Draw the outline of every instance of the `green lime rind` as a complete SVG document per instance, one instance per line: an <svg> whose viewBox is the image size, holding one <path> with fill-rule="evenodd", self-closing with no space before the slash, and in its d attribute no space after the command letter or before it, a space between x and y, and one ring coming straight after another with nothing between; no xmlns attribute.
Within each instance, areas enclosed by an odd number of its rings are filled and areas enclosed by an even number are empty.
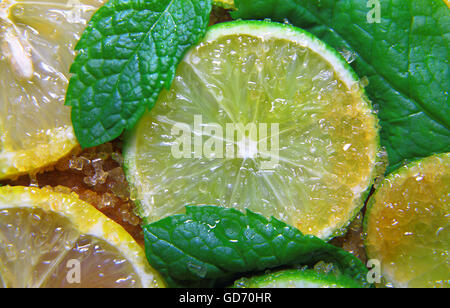
<svg viewBox="0 0 450 308"><path fill-rule="evenodd" d="M322 273L314 270L290 269L246 278L242 278L238 280L233 284L233 288L363 288L356 281L344 275L338 275L331 273Z"/></svg>
<svg viewBox="0 0 450 308"><path fill-rule="evenodd" d="M403 166L397 169L384 178L375 188L375 190L367 202L367 208L363 223L364 237L364 244L368 258L373 259L378 259L381 263L381 281L376 285L380 287L390 286L397 287L408 287L408 282L402 282L397 279L394 271L390 263L394 260L382 260L381 256L377 254L375 249L369 238L375 235L370 232L369 225L376 214L373 213L378 209L377 205L381 204L385 205L390 204L391 200L384 200L379 204L378 195L381 191L386 190L390 191L397 181L402 180L406 180L410 178L416 178L422 175L421 171L436 170L443 172L448 178L450 175L445 172L446 168L450 163L450 153L434 154L423 159L418 159ZM390 249L388 243L383 243L383 249ZM420 245L426 246L429 242L421 242ZM412 207L415 203L415 200L411 200ZM440 230L440 226L436 226L436 230ZM405 264L413 263L413 259ZM407 251L408 257L413 257ZM401 204L396 204L399 209ZM401 202L398 199L393 202ZM427 207L426 211L431 211ZM427 256L422 255L423 259ZM447 276L450 277L450 271ZM431 286L429 282L427 286ZM379 231L381 228L377 228Z"/></svg>
<svg viewBox="0 0 450 308"><path fill-rule="evenodd" d="M360 95L361 100L365 102L367 110L374 115L372 105L365 94L364 88L361 84L356 74L340 53L310 33L290 25L266 21L236 21L232 22L221 23L210 27L205 36L203 42L213 41L223 35L238 34L241 29L245 33L255 33L255 36L259 36L280 37L287 40L291 39L301 43L305 46L311 47L325 59L329 62L342 82L350 89L356 89ZM125 144L124 148L125 158L124 167L127 179L129 181L132 198L135 201L137 214L142 217L146 223L152 222L146 219L149 215L149 206L146 204L145 195L150 193L147 191L143 192L139 187L143 186L141 181L142 177L139 176L140 168L136 165L138 148L137 141L139 125L132 131L128 131L125 136ZM345 233L348 226L360 211L364 205L368 195L375 180L380 174L379 170L375 167L379 162L379 158L376 153L372 160L372 164L371 173L361 181L362 183L353 201L353 205L349 206L349 213L347 217L335 225L326 230L326 234L321 238L327 240ZM374 116L375 120L376 141L375 152L379 152L380 146L380 141L378 119ZM193 49L185 56L188 58Z"/></svg>

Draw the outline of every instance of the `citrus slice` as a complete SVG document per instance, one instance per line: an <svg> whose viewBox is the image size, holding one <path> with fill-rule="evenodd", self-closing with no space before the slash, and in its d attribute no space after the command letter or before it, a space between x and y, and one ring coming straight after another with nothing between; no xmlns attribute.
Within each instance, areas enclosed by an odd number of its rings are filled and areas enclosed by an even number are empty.
<svg viewBox="0 0 450 308"><path fill-rule="evenodd" d="M77 145L70 119L70 108L64 105L66 88L68 83L69 69L74 57L74 46L92 14L105 1L101 0L25 0L19 1L5 0L0 2L0 155L0 179L38 171L71 152Z"/></svg>
<svg viewBox="0 0 450 308"><path fill-rule="evenodd" d="M386 178L371 198L369 202L365 220L365 229L366 235L365 242L369 258L378 259L381 265L381 273L387 283L395 287L450 287L450 260L448 250L450 246L450 171L450 153L430 157L403 167Z"/></svg>
<svg viewBox="0 0 450 308"><path fill-rule="evenodd" d="M137 200L139 214L148 221L153 221L182 211L186 204L194 205L207 204L250 210L268 216L272 216L297 227L302 231L326 239L348 224L361 207L374 175L378 145L377 121L352 70L338 53L310 34L292 26L264 21L237 21L215 25L209 30L204 40L189 52L179 66L171 89L162 93L154 109L143 117L128 138L124 149L127 177L131 185L132 198Z"/></svg>
<svg viewBox="0 0 450 308"><path fill-rule="evenodd" d="M359 284L347 276L321 273L313 270L285 270L277 272L249 278L244 278L237 280L234 284L234 288L362 288Z"/></svg>
<svg viewBox="0 0 450 308"><path fill-rule="evenodd" d="M7 187L0 187L0 286L9 287L151 287L164 286L156 272L149 267L143 250L123 228L105 216L90 205L80 200L74 195L57 193L49 189L41 189L26 187Z"/></svg>

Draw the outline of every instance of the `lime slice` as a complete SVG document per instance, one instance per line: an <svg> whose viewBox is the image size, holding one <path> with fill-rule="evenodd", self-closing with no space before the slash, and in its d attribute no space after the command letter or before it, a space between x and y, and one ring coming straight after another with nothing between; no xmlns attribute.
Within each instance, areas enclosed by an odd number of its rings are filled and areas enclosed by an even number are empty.
<svg viewBox="0 0 450 308"><path fill-rule="evenodd" d="M285 270L277 272L249 278L244 278L237 280L234 284L234 288L362 288L359 284L350 278L343 275L338 275L321 273L313 270Z"/></svg>
<svg viewBox="0 0 450 308"><path fill-rule="evenodd" d="M240 209L249 209L267 216L272 216L297 227L302 231L326 239L345 227L362 206L366 191L373 178L378 146L377 121L350 67L335 51L310 34L292 26L262 21L239 21L219 24L210 29L204 41L190 51L180 65L171 89L162 93L154 109L143 117L128 138L124 149L127 178L131 184L132 198L137 200L139 214L150 222L182 211L186 204L195 205L208 204Z"/></svg>
<svg viewBox="0 0 450 308"><path fill-rule="evenodd" d="M80 200L74 195L57 193L51 190L21 187L0 187L0 286L7 287L149 287L164 286L157 273L149 267L143 250L123 228L105 216L90 205Z"/></svg>
<svg viewBox="0 0 450 308"><path fill-rule="evenodd" d="M74 57L74 47L92 14L105 1L99 0L48 0L44 1L26 0L19 1L5 0L0 3L0 157L0 179L38 171L71 152L77 144L70 118L70 108L64 105L66 88L68 83L69 69Z"/></svg>
<svg viewBox="0 0 450 308"><path fill-rule="evenodd" d="M381 267L381 272L387 283L391 284L395 287L450 287L450 261L448 251L450 244L450 204L449 200L450 192L450 153L430 157L401 168L384 180L369 201L365 224L366 240L366 249L369 257L380 261Z"/></svg>

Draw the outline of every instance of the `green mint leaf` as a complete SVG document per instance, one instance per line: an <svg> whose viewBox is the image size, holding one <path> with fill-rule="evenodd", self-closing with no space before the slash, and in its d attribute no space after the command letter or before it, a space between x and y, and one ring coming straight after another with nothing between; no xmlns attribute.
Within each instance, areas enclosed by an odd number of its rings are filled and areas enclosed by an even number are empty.
<svg viewBox="0 0 450 308"><path fill-rule="evenodd" d="M358 258L339 248L329 244L313 236L303 235L299 230L273 218L269 220L258 214L248 211L244 214L237 210L211 206L186 206L186 214L171 216L143 227L145 239L146 252L149 263L161 273L170 287L204 287L223 286L247 273L262 271L283 266L313 265L319 261L323 261L334 264L340 269L341 273L354 279L362 285L366 285L366 278L367 270Z"/></svg>
<svg viewBox="0 0 450 308"><path fill-rule="evenodd" d="M168 88L173 80L176 68L188 48L199 41L206 31L211 10L210 0L111 0L94 14L76 47L78 54L70 70L72 74L66 97L66 104L72 106L72 121L76 136L82 147L92 147L109 141L117 137L125 130L132 128L146 110L153 107L163 87Z"/></svg>
<svg viewBox="0 0 450 308"><path fill-rule="evenodd" d="M369 81L366 90L378 112L381 125L381 141L388 153L390 166L388 171L392 171L404 163L437 153L450 151L450 107L448 96L450 85L449 63L450 33L450 11L443 0L382 0L378 1L356 0L234 0L238 11L231 14L234 18L253 19L271 18L276 21L288 21L313 33L340 51L354 53L354 60L351 64L360 77L367 76ZM377 11L377 1L381 5Z"/></svg>

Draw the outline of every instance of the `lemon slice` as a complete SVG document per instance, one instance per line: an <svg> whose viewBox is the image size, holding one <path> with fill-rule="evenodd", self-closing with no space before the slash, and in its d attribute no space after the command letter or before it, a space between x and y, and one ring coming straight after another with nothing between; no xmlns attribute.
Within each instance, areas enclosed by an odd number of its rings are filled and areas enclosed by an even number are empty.
<svg viewBox="0 0 450 308"><path fill-rule="evenodd" d="M162 93L154 109L143 117L128 138L124 149L127 177L132 187L132 198L136 199L140 215L150 222L182 211L185 205L209 204L240 209L249 209L267 216L273 216L299 228L302 232L328 239L346 226L361 207L374 175L378 145L377 120L363 94L356 76L345 61L338 53L310 34L289 25L260 21L238 21L215 25L209 30L203 42L191 50L180 64L171 89Z"/></svg>
<svg viewBox="0 0 450 308"><path fill-rule="evenodd" d="M0 286L9 287L160 287L165 286L155 271L149 267L143 250L123 228L105 216L90 205L80 200L74 195L58 193L51 190L25 187L0 187Z"/></svg>
<svg viewBox="0 0 450 308"><path fill-rule="evenodd" d="M430 157L401 168L385 179L369 201L365 224L366 240L365 238L366 249L369 257L380 261L381 267L381 272L387 283L395 287L450 287L450 260L449 256L450 238L450 153Z"/></svg>
<svg viewBox="0 0 450 308"><path fill-rule="evenodd" d="M77 145L70 119L70 108L64 105L66 88L68 83L69 69L74 57L74 47L92 14L105 1L101 0L44 0L23 1L5 0L0 3L0 175L0 179L16 176L21 174L35 172L55 162L72 151Z"/></svg>

